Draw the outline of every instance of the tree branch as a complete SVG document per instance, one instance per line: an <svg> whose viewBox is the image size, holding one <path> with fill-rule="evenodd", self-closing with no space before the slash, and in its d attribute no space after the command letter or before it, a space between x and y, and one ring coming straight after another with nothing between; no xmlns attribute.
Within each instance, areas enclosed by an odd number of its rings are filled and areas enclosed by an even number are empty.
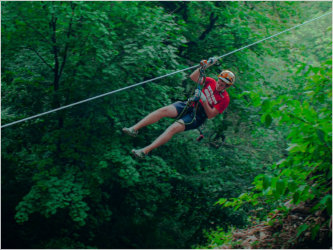
<svg viewBox="0 0 333 250"><path fill-rule="evenodd" d="M214 13L211 13L210 16L210 21L207 27L199 37L198 40L204 40L206 37L212 30L215 24L219 17L214 15ZM196 44L197 46L197 42L193 41L190 41L186 43L187 47L195 46ZM186 48L186 47L181 47L179 50L179 55L183 54L182 53ZM185 6L184 5L186 11L186 4Z"/></svg>
<svg viewBox="0 0 333 250"><path fill-rule="evenodd" d="M35 52L35 53L44 63L45 64L53 71L54 71L54 68L48 63L46 61L38 52L35 48L31 47L27 47L28 49L34 52Z"/></svg>
<svg viewBox="0 0 333 250"><path fill-rule="evenodd" d="M44 42L48 43L48 39L39 31L33 26L35 25L30 24L28 20L30 19L24 15L26 13L21 13L20 11L20 16L21 20L24 24L35 32L41 37Z"/></svg>
<svg viewBox="0 0 333 250"><path fill-rule="evenodd" d="M218 16L214 16L214 13L211 13L210 16L210 22L208 26L204 32L203 32L199 38L199 40L204 40L206 36L210 33L213 28L215 23L218 19Z"/></svg>
<svg viewBox="0 0 333 250"><path fill-rule="evenodd" d="M64 53L63 59L60 69L59 74L59 78L60 78L66 62L68 51L69 45L69 41L67 40L66 43ZM68 40L69 39L71 35L72 27L73 22L74 12L76 5L71 5L72 9L72 15L70 20L68 29L67 34L67 38Z"/></svg>
<svg viewBox="0 0 333 250"><path fill-rule="evenodd" d="M44 42L49 43L48 39L39 31L35 28L34 27L33 25L29 24L26 20L22 19L22 23L23 21L26 25L28 27L38 34L42 39Z"/></svg>
<svg viewBox="0 0 333 250"><path fill-rule="evenodd" d="M56 18L53 13L52 18L50 24L50 26L53 32L52 34L52 38L51 38L53 43L52 48L53 46L53 51L55 63L54 74L54 89L57 90L59 86L58 87L59 79L59 67L58 52L58 48L56 42L56 26L57 18Z"/></svg>

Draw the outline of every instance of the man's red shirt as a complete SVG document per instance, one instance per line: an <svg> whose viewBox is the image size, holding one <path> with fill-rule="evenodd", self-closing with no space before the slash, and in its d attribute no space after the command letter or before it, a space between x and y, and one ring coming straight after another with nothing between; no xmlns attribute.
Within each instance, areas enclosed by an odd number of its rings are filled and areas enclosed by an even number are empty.
<svg viewBox="0 0 333 250"><path fill-rule="evenodd" d="M203 95L204 93L206 97L209 104L211 108L215 108L219 111L220 115L228 106L230 101L229 95L225 89L222 93L216 90L216 82L213 78L209 77L206 77L206 80L204 88L202 89ZM203 105L202 101L200 99L201 104Z"/></svg>

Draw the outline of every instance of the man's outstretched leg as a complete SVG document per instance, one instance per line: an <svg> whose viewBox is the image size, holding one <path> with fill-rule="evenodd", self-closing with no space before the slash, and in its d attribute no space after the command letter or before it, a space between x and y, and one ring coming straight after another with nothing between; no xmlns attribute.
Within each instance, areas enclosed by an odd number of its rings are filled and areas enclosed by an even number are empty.
<svg viewBox="0 0 333 250"><path fill-rule="evenodd" d="M179 121L174 123L165 130L163 134L160 135L156 140L149 145L142 149L136 150L132 150L132 153L136 156L142 158L152 150L164 144L170 140L173 136L175 134L181 132L185 130L185 126L182 120Z"/></svg>
<svg viewBox="0 0 333 250"><path fill-rule="evenodd" d="M157 122L158 121L162 118L167 117L173 118L177 117L178 113L176 108L172 105L170 105L161 108L151 113L144 118L136 124L133 126L129 128L123 128L123 131L128 134L132 136L136 136L138 134L138 130L144 127Z"/></svg>

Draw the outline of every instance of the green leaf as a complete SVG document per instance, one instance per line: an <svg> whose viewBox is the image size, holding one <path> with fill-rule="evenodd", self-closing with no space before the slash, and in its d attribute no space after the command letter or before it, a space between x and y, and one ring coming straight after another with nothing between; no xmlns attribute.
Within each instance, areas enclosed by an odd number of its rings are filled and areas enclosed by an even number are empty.
<svg viewBox="0 0 333 250"><path fill-rule="evenodd" d="M297 185L295 181L293 180L289 180L288 183L288 189L292 192L293 192L297 189Z"/></svg>
<svg viewBox="0 0 333 250"><path fill-rule="evenodd" d="M302 224L302 225L298 227L297 234L296 238L297 236L297 238L305 231L309 228L309 225L305 224Z"/></svg>
<svg viewBox="0 0 333 250"><path fill-rule="evenodd" d="M318 203L315 207L315 209L321 208L319 209L325 209L326 207L328 214L332 214L332 195L330 194L326 195L318 202Z"/></svg>
<svg viewBox="0 0 333 250"><path fill-rule="evenodd" d="M294 193L293 197L293 201L296 205L298 202L300 197L300 193L298 191Z"/></svg>
<svg viewBox="0 0 333 250"><path fill-rule="evenodd" d="M270 100L264 100L262 104L262 110L264 113L268 113L269 112L271 107L271 103Z"/></svg>
<svg viewBox="0 0 333 250"><path fill-rule="evenodd" d="M271 178L269 176L265 175L263 179L263 188L266 189L270 186L271 182Z"/></svg>
<svg viewBox="0 0 333 250"><path fill-rule="evenodd" d="M285 183L284 181L280 179L280 180L277 181L276 186L276 190L279 195L280 196L284 194L285 188Z"/></svg>
<svg viewBox="0 0 333 250"><path fill-rule="evenodd" d="M325 140L325 134L322 130L318 129L316 129L316 133L318 137L322 143L326 143Z"/></svg>
<svg viewBox="0 0 333 250"><path fill-rule="evenodd" d="M275 187L273 190L273 195L276 200L280 199L281 195L281 194Z"/></svg>
<svg viewBox="0 0 333 250"><path fill-rule="evenodd" d="M247 200L246 199L248 198L248 194L246 193L241 193L243 194L239 195L239 199Z"/></svg>
<svg viewBox="0 0 333 250"><path fill-rule="evenodd" d="M252 93L250 94L253 104L254 107L256 107L260 106L261 103L259 94L254 92L250 92Z"/></svg>
<svg viewBox="0 0 333 250"><path fill-rule="evenodd" d="M330 199L327 199L326 204L328 214L332 215L332 196L330 196Z"/></svg>
<svg viewBox="0 0 333 250"><path fill-rule="evenodd" d="M221 205L226 204L224 203L228 200L226 198L222 198L218 200L215 204L216 206L217 204Z"/></svg>
<svg viewBox="0 0 333 250"><path fill-rule="evenodd" d="M105 161L101 161L99 162L99 166L102 170L102 168L107 168L108 166L107 162Z"/></svg>
<svg viewBox="0 0 333 250"><path fill-rule="evenodd" d="M320 228L320 225L318 224L314 226L311 230L311 239L314 240L315 240L316 237Z"/></svg>
<svg viewBox="0 0 333 250"><path fill-rule="evenodd" d="M239 96L239 97L243 97L242 96L251 94L251 92L249 91L243 91Z"/></svg>
<svg viewBox="0 0 333 250"><path fill-rule="evenodd" d="M290 151L299 145L297 144L293 143L295 144L290 144L290 146L285 150Z"/></svg>
<svg viewBox="0 0 333 250"><path fill-rule="evenodd" d="M282 165L286 160L287 159L283 159L279 160L276 164L277 165Z"/></svg>
<svg viewBox="0 0 333 250"><path fill-rule="evenodd" d="M271 125L273 119L272 118L270 114L266 114L265 121L265 126L268 127Z"/></svg>

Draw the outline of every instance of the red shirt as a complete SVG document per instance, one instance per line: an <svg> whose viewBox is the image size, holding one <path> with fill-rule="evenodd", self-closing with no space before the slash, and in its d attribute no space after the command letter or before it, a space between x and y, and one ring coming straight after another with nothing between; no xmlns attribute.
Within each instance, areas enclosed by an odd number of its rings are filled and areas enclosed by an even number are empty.
<svg viewBox="0 0 333 250"><path fill-rule="evenodd" d="M209 104L211 108L215 108L219 111L220 115L228 106L230 101L229 95L225 89L222 93L216 90L216 82L213 78L207 77L206 76L206 80L204 88L202 89L203 95L204 93L206 97ZM201 104L203 105L202 101L200 99Z"/></svg>

